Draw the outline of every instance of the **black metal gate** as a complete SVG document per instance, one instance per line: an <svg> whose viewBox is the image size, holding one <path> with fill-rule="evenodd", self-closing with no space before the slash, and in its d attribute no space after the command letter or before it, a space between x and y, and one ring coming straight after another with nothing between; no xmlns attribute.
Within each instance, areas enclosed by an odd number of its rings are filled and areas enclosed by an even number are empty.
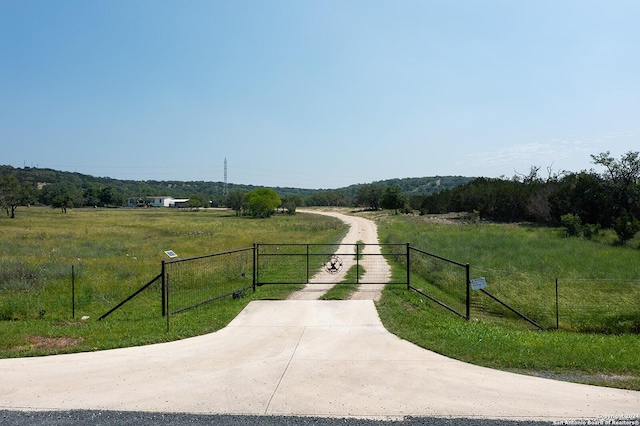
<svg viewBox="0 0 640 426"><path fill-rule="evenodd" d="M161 273L147 284L100 318L103 319L157 281L161 281L162 301L162 314L166 316L225 297L236 295L263 285L300 284L350 284L357 285L378 284L401 284L460 316L469 320L471 303L469 263L462 263L411 247L408 243L390 244L358 244L255 244L251 247L203 256L163 261ZM540 327L534 322L485 290L480 291L536 326ZM403 272L393 274L389 263L405 268ZM356 274L347 274L353 268L357 270Z"/></svg>
<svg viewBox="0 0 640 426"><path fill-rule="evenodd" d="M408 255L407 244L360 244L256 244L256 285L295 284L332 284L338 282L345 284L363 285L368 284L407 284L406 278L400 281L394 281L386 258L390 260L405 263ZM362 280L358 274L354 274L355 280L349 281L345 279L350 268L364 269Z"/></svg>

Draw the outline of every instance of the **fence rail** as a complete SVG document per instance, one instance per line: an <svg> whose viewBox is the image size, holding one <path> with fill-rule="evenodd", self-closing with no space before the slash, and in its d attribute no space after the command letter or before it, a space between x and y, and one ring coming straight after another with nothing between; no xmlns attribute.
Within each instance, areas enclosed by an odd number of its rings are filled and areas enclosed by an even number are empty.
<svg viewBox="0 0 640 426"><path fill-rule="evenodd" d="M470 269L468 263L463 263L412 247L407 244L407 288L413 290L448 310L466 319L470 319L470 302L471 298L470 287Z"/></svg>
<svg viewBox="0 0 640 426"><path fill-rule="evenodd" d="M390 281L389 276L385 271L387 264L385 257L395 257L406 258L406 252L393 252L392 247L406 247L406 244L257 244L256 249L256 285L293 284L334 284L339 279L342 284L354 284L358 285L377 284L404 284L404 281ZM367 273L367 280L360 280L359 274L355 274L355 281L346 281L342 279L350 267L363 267ZM381 250L385 250L384 255Z"/></svg>
<svg viewBox="0 0 640 426"><path fill-rule="evenodd" d="M162 297L163 315L177 313L251 288L255 288L254 248L250 247L202 256L162 261Z"/></svg>
<svg viewBox="0 0 640 426"><path fill-rule="evenodd" d="M161 273L100 318L104 318L158 281L162 282L162 314L167 316L223 298L239 295L251 288L254 292L258 286L284 284L330 284L341 283L357 285L376 284L401 284L458 316L468 319L473 315L490 315L518 317L539 328L546 329L559 328L581 332L620 333L640 333L640 284L635 280L623 282L606 280L572 279L561 278L554 281L544 277L524 277L520 285L514 286L506 275L508 271L482 270L487 276L488 288L471 292L469 265L404 244L255 244L251 247L201 256L163 261ZM389 280L392 275L388 269L387 260L406 268L406 276ZM346 272L353 267L365 269L365 275L353 274L352 282L345 281Z"/></svg>
<svg viewBox="0 0 640 426"><path fill-rule="evenodd" d="M412 247L408 244L255 244L251 247L200 256L162 261L161 273L150 282L105 314L103 318L122 306L156 281L162 279L162 316L168 316L226 297L238 295L249 289L255 291L257 286L284 284L346 284L362 285L373 284L402 284L464 318L469 318L469 265L458 262ZM440 293L430 294L411 283L422 281L425 264L423 257L439 263L430 269L435 273L430 277L449 278L436 284L442 287ZM388 259L400 264L404 263L407 270L406 279L394 281L387 263ZM454 293L462 291L463 304L466 308L466 314L462 314L459 306L451 307L446 295L451 293L451 288L457 289ZM464 274L451 281L450 274L442 273L442 263L464 268ZM352 267L365 269L366 280L360 278L360 274L354 274L355 281L345 281L346 272ZM414 260L410 259L414 252Z"/></svg>
<svg viewBox="0 0 640 426"><path fill-rule="evenodd" d="M101 321L112 313L120 308L128 302L135 298L139 294L143 291L162 278L162 274L159 274L154 278L147 283L114 307L110 310L98 318Z"/></svg>

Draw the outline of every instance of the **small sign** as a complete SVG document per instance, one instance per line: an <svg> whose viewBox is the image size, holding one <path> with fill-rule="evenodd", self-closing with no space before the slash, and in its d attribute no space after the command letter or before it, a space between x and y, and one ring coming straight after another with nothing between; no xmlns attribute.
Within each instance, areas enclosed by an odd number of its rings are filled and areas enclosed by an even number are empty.
<svg viewBox="0 0 640 426"><path fill-rule="evenodd" d="M343 263L340 257L333 255L332 255L327 262L326 261L324 266L326 271L331 274L336 274L341 271L343 267Z"/></svg>
<svg viewBox="0 0 640 426"><path fill-rule="evenodd" d="M487 284L485 279L484 277L480 277L472 280L471 281L472 290L478 290L486 288Z"/></svg>
<svg viewBox="0 0 640 426"><path fill-rule="evenodd" d="M171 258L175 258L178 257L176 253L175 252L171 250L168 250L164 252L167 256Z"/></svg>

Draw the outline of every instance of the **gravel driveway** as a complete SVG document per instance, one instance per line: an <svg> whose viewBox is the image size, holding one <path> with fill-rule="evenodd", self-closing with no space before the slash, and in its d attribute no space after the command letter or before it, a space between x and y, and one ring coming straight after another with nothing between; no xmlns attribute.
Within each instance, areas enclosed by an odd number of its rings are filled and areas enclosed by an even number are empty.
<svg viewBox="0 0 640 426"><path fill-rule="evenodd" d="M365 255L360 262L366 272L360 282L388 282L391 276L391 269L383 256L374 256L381 254L376 226L374 222L365 218L333 212L318 210L298 210L304 213L320 214L337 218L348 224L350 228L337 251L342 253L353 250L355 244L362 242L366 244L363 254ZM335 284L315 284L319 282L328 282L326 274L319 274L310 279L309 283L301 290L292 294L288 299L293 300L313 300L318 299ZM366 284L360 286L351 296L351 300L379 300L384 284ZM331 276L332 282L337 283L341 281L348 270L355 264L354 258L343 258L344 263L342 272Z"/></svg>

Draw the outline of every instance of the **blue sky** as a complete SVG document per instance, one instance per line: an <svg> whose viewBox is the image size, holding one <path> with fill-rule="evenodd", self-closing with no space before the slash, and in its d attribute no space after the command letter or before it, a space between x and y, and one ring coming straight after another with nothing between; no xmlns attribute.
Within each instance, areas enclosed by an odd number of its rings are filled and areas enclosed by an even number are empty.
<svg viewBox="0 0 640 426"><path fill-rule="evenodd" d="M0 165L46 167L120 179L223 181L226 157L229 183L310 188L334 188L392 178L450 175L498 177L528 172L532 165L546 169L577 171L593 167L590 155L610 150L614 158L640 147L640 2L636 0L505 0L501 1L423 0L226 0L189 1L139 0L0 0Z"/></svg>

